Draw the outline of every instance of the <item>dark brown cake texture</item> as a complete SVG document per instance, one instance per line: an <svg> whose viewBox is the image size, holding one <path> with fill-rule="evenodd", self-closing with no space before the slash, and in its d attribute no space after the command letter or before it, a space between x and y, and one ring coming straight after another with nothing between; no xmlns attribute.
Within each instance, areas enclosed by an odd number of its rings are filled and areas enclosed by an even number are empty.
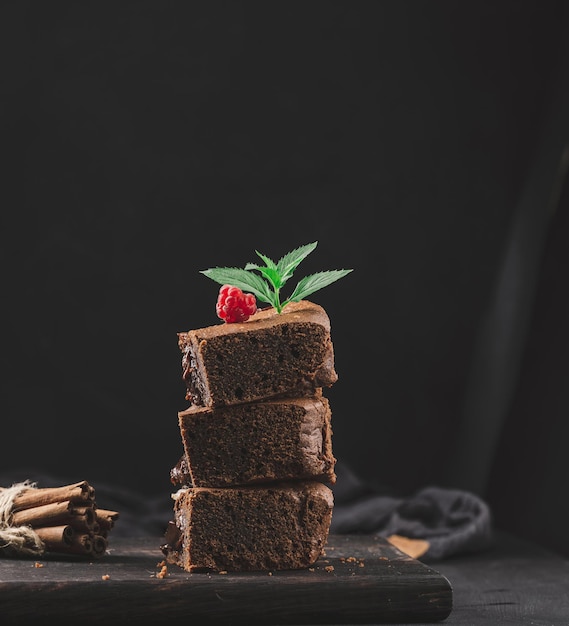
<svg viewBox="0 0 569 626"><path fill-rule="evenodd" d="M297 481L267 486L228 488L192 488L180 489L173 495L175 521L166 535L167 542L162 549L168 563L175 564L189 572L210 570L217 571L243 571L297 569L311 567L320 556L328 538L333 506L333 495L330 488L318 481Z"/></svg>
<svg viewBox="0 0 569 626"><path fill-rule="evenodd" d="M319 558L326 543L332 517L333 495L328 485L335 483L335 459L332 453L331 409L322 391L337 381L329 319L323 307L308 301L287 304L280 314L272 306L259 310L245 322L220 324L177 334L189 408L177 414L184 453L169 475L177 490L174 494L174 520L169 523L162 549L168 562L189 571L244 571L308 568Z"/></svg>
<svg viewBox="0 0 569 626"><path fill-rule="evenodd" d="M182 354L182 377L186 386L186 398L192 405L214 407L259 401L270 398L312 396L321 388L332 386L338 379L335 369L333 346L330 334L330 321L323 307L309 301L291 302L280 315L272 306L260 310L247 321L240 323L226 323L178 333L178 344Z"/></svg>
<svg viewBox="0 0 569 626"><path fill-rule="evenodd" d="M217 408L191 407L179 413L179 425L185 453L185 476L189 476L193 487L223 487L288 480L317 480L333 484L336 479L334 469L336 460L332 453L331 411L329 401L321 396L308 398L294 398L250 403Z"/></svg>

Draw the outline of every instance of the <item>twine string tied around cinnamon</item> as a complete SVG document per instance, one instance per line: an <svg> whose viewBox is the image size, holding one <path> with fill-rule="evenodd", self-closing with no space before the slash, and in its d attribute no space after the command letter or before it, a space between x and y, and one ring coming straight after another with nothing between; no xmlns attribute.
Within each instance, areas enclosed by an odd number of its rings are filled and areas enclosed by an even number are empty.
<svg viewBox="0 0 569 626"><path fill-rule="evenodd" d="M45 550L45 546L43 541L31 526L25 525L16 526L12 525L12 511L15 498L25 490L36 487L36 485L27 480L20 483L14 483L11 487L0 490L0 549L8 549L13 551L18 554L25 554L33 556L43 554Z"/></svg>

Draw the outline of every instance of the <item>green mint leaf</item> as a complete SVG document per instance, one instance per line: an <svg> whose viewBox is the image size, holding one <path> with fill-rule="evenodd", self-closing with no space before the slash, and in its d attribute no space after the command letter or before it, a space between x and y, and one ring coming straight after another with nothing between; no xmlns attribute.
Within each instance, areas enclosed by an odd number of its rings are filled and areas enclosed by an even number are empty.
<svg viewBox="0 0 569 626"><path fill-rule="evenodd" d="M306 277L300 280L293 293L287 301L297 302L311 294L327 286L345 276L354 270L348 269L341 270L335 270L320 272Z"/></svg>
<svg viewBox="0 0 569 626"><path fill-rule="evenodd" d="M278 290L282 285L282 281L280 276L277 270L276 271L276 266L272 267L260 266L257 264L251 263L247 263L244 270L257 270L269 281L273 288Z"/></svg>
<svg viewBox="0 0 569 626"><path fill-rule="evenodd" d="M273 260L266 256L260 253L260 252L256 250L256 254L265 262L266 267L273 268L271 269L276 269L277 265Z"/></svg>
<svg viewBox="0 0 569 626"><path fill-rule="evenodd" d="M316 273L306 277L299 281L291 296L281 302L280 291L299 265L316 247L318 241L299 247L286 254L276 264L272 259L256 250L256 254L265 262L265 267L254 263L247 263L243 269L232 267L217 267L200 271L206 276L222 285L228 284L239 288L243 291L254 294L260 301L265 302L273 306L280 315L287 303L300 301L309 295L329 285L350 273L352 269L333 270Z"/></svg>
<svg viewBox="0 0 569 626"><path fill-rule="evenodd" d="M199 271L209 278L222 285L227 284L240 288L244 291L252 293L260 300L275 306L275 297L265 280L258 275L241 268L221 267L217 267L206 270Z"/></svg>
<svg viewBox="0 0 569 626"><path fill-rule="evenodd" d="M282 285L282 279L279 273L275 268L265 267L257 267L258 271L270 282L274 289L279 290Z"/></svg>
<svg viewBox="0 0 569 626"><path fill-rule="evenodd" d="M299 247L283 256L277 263L277 269L281 276L281 285L284 285L290 277L291 277L298 266L317 246L318 242L314 242L300 247Z"/></svg>

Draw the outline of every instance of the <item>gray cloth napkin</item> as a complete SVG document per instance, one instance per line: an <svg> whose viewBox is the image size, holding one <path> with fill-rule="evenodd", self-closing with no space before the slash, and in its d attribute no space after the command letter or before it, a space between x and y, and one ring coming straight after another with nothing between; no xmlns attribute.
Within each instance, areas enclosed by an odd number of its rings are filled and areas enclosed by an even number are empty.
<svg viewBox="0 0 569 626"><path fill-rule="evenodd" d="M474 494L461 490L427 486L408 496L395 496L372 489L344 464L339 462L336 469L337 481L333 488L335 501L330 532L341 534L358 533L376 534L387 537L393 534L429 541L429 549L419 560L432 561L440 560L456 554L487 549L492 543L492 529L490 509L484 501Z"/></svg>

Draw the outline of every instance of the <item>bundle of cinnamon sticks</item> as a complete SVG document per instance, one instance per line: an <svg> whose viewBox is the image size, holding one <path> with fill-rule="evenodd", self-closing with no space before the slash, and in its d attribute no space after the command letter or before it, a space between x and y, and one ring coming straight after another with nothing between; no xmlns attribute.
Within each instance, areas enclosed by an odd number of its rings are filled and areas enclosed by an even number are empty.
<svg viewBox="0 0 569 626"><path fill-rule="evenodd" d="M116 511L98 508L95 499L95 490L86 480L76 483L57 487L37 488L31 484L18 491L13 498L7 519L10 528L27 527L33 529L40 541L42 552L82 555L92 558L100 557L105 554L108 546L108 535L120 514ZM7 492L7 488L0 487L0 497ZM10 545L1 547L10 548Z"/></svg>

